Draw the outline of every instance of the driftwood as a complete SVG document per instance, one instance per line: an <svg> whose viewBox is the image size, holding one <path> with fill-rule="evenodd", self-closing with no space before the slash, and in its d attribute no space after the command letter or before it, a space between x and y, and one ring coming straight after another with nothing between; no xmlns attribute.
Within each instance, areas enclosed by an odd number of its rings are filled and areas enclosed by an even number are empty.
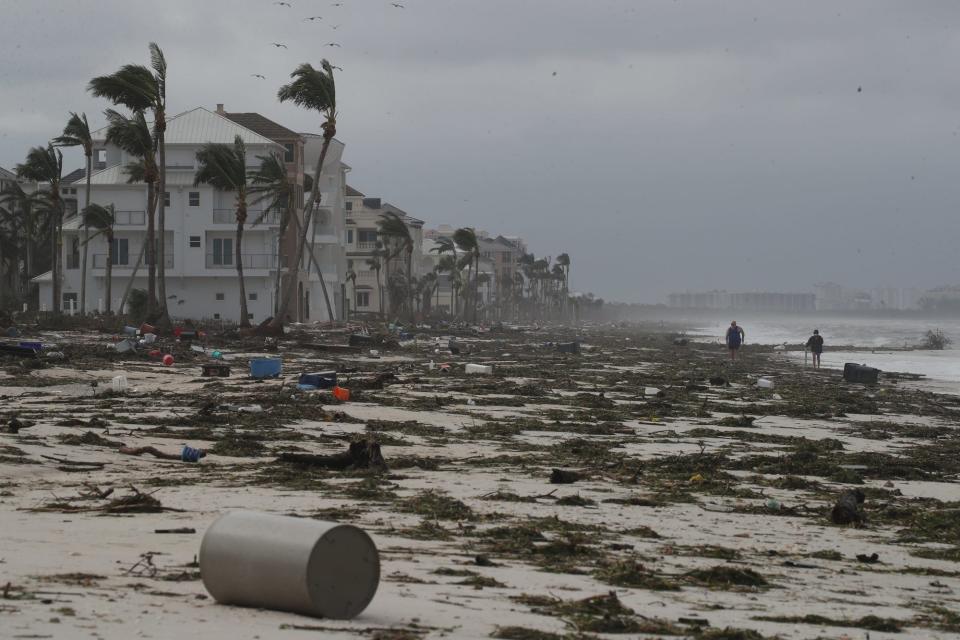
<svg viewBox="0 0 960 640"><path fill-rule="evenodd" d="M359 440L349 444L347 451L332 455L320 455L286 452L280 453L276 461L332 470L363 469L376 469L387 470L387 464L382 455L379 443L373 440Z"/></svg>
<svg viewBox="0 0 960 640"><path fill-rule="evenodd" d="M569 484L584 479L584 475L576 471L553 468L551 474L550 479L550 483L555 484Z"/></svg>
<svg viewBox="0 0 960 640"><path fill-rule="evenodd" d="M838 499L831 513L831 519L834 524L841 525L855 524L859 525L863 523L864 517L858 506L865 501L865 494L860 489L845 491Z"/></svg>

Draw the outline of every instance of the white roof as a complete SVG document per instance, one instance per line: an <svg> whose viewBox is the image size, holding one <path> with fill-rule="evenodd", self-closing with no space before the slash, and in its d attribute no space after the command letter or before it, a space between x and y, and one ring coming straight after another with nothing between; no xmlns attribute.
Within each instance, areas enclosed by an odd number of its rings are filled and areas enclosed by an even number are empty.
<svg viewBox="0 0 960 640"><path fill-rule="evenodd" d="M92 173L90 180L91 185L126 185L128 181L128 176L124 169L124 165L118 164L96 172ZM173 186L193 186L194 173L193 169L181 171L168 169L166 175L166 184L168 187ZM133 186L139 185L144 186L142 183L133 183Z"/></svg>
<svg viewBox="0 0 960 640"><path fill-rule="evenodd" d="M197 107L191 110L180 113L168 119L165 137L166 144L202 144L207 142L232 144L238 134L246 145L267 145L282 148L279 144L218 114L201 107ZM106 133L106 126L92 133L94 140L104 140Z"/></svg>
<svg viewBox="0 0 960 640"><path fill-rule="evenodd" d="M52 274L51 270L30 279L31 282L41 283L42 282L52 282Z"/></svg>

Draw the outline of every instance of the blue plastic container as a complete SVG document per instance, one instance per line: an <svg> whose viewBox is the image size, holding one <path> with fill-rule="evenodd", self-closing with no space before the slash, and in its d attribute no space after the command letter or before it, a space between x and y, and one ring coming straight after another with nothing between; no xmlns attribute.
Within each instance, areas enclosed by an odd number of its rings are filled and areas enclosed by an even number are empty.
<svg viewBox="0 0 960 640"><path fill-rule="evenodd" d="M259 358L250 361L250 373L251 377L258 379L278 377L282 371L282 360L277 358Z"/></svg>
<svg viewBox="0 0 960 640"><path fill-rule="evenodd" d="M42 343L38 342L27 342L21 341L18 346L30 349L32 349L35 351L42 351Z"/></svg>
<svg viewBox="0 0 960 640"><path fill-rule="evenodd" d="M319 389L331 388L337 385L337 373L334 371L323 371L325 372L302 373L299 378L299 384L312 386Z"/></svg>

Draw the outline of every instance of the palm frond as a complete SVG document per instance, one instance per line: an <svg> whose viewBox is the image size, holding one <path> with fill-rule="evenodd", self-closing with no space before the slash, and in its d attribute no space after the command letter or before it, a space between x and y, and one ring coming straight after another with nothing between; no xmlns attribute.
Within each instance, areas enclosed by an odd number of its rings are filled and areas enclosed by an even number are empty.
<svg viewBox="0 0 960 640"><path fill-rule="evenodd" d="M90 80L87 88L90 93L96 97L103 97L114 103L125 106L132 111L144 111L152 108L159 104L161 96L157 82L151 70L141 65L128 64L123 66L114 74L96 77Z"/></svg>
<svg viewBox="0 0 960 640"><path fill-rule="evenodd" d="M291 74L292 82L281 87L278 91L277 97L280 102L290 101L299 106L326 114L329 119L336 113L336 99L335 84L332 67L328 61L323 59L320 71L308 63L301 64Z"/></svg>

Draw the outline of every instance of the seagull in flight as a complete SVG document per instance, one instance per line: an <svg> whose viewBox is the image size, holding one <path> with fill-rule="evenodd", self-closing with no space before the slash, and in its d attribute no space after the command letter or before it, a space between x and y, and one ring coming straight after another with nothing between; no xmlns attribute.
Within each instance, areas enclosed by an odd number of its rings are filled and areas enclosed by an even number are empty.
<svg viewBox="0 0 960 640"><path fill-rule="evenodd" d="M266 79L264 75L258 74L250 74L251 76L259 79Z"/></svg>
<svg viewBox="0 0 960 640"><path fill-rule="evenodd" d="M336 69L342 72L344 70L340 67L335 65L331 65L332 70L333 69Z"/></svg>
<svg viewBox="0 0 960 640"><path fill-rule="evenodd" d="M343 6L343 3L339 2L335 2L337 3L331 3L331 6L334 7L338 7Z"/></svg>
<svg viewBox="0 0 960 640"><path fill-rule="evenodd" d="M331 29L336 30L342 25L330 25Z"/></svg>
<svg viewBox="0 0 960 640"><path fill-rule="evenodd" d="M396 8L405 9L405 6L399 3L395 2L391 2L390 4L394 7Z"/></svg>
<svg viewBox="0 0 960 640"><path fill-rule="evenodd" d="M272 4L280 6L285 6L292 9L292 5L290 3L281 1L277 1Z"/></svg>
<svg viewBox="0 0 960 640"><path fill-rule="evenodd" d="M311 17L307 17L302 20L304 21L309 21L322 20L322 16L313 16Z"/></svg>
<svg viewBox="0 0 960 640"><path fill-rule="evenodd" d="M331 47L341 47L341 45L337 43L333 42L329 42L331 43L326 43L325 47L326 46Z"/></svg>
<svg viewBox="0 0 960 640"><path fill-rule="evenodd" d="M274 43L269 43L278 48L282 48L286 49L288 48L287 45L280 43L272 42Z"/></svg>

